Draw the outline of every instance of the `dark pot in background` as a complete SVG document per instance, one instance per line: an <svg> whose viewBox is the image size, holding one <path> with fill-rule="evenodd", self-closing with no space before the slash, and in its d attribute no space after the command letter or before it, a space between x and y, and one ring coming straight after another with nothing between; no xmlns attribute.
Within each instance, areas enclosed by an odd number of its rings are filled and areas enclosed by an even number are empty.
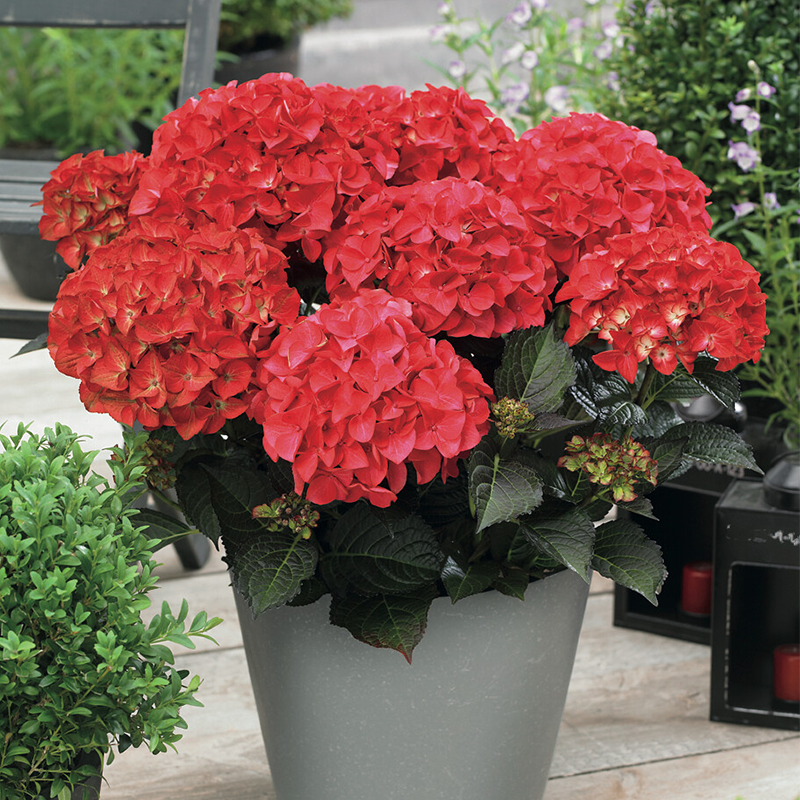
<svg viewBox="0 0 800 800"><path fill-rule="evenodd" d="M240 83L258 78L265 74L285 72L297 75L299 71L300 36L296 35L290 41L271 37L260 37L254 42L251 50L230 54L237 57L236 61L225 61L216 69L214 79L221 84L225 84L234 79Z"/></svg>
<svg viewBox="0 0 800 800"><path fill-rule="evenodd" d="M31 299L46 301L55 301L58 289L66 274L71 270L56 252L56 242L44 241L30 235L20 234L0 234L0 252L11 275L21 292Z"/></svg>

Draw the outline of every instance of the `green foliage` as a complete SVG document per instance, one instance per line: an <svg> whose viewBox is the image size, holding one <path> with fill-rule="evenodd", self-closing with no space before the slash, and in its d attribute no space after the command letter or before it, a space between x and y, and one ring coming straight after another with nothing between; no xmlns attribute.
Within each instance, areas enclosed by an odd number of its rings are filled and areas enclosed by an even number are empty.
<svg viewBox="0 0 800 800"><path fill-rule="evenodd" d="M0 715L0 785L5 786L4 800L29 800L67 795L76 781L94 772L89 766L75 772L72 767L79 755L93 753L111 762L114 743L120 751L145 743L153 753L163 752L181 738L178 730L187 727L180 714L185 705L200 705L195 696L200 679L176 668L168 642L193 647L192 637L205 636L220 620L209 620L203 612L190 621L185 601L176 617L166 603L147 626L140 615L150 604L149 593L156 586L151 546L127 501L136 494L143 474L138 447L116 451L111 465L116 485L90 471L95 452L82 451L78 436L62 425L37 437L21 426L15 436L0 435Z"/></svg>
<svg viewBox="0 0 800 800"><path fill-rule="evenodd" d="M157 30L73 30L49 28L37 29L0 27L0 72L3 76L3 87L0 91L0 146L54 147L61 156L97 149L118 152L136 146L137 138L132 126L135 121L152 130L173 106L172 98L179 85L183 40L180 32Z"/></svg>
<svg viewBox="0 0 800 800"><path fill-rule="evenodd" d="M347 17L352 11L352 0L223 0L220 28L219 49L226 52L246 52L260 36L286 40L308 28L336 17Z"/></svg>

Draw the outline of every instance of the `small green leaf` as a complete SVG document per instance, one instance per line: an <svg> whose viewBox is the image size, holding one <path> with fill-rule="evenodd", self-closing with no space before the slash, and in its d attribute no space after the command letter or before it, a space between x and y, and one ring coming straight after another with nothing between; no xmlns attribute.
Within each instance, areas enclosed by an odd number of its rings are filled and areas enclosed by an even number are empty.
<svg viewBox="0 0 800 800"><path fill-rule="evenodd" d="M439 546L435 532L422 518L414 514L406 514L396 508L382 510L365 503L359 503L352 507L341 517L325 540L327 549L320 561L321 577L335 595L342 596L351 593L363 595L400 594L411 592L438 579L445 557Z"/></svg>
<svg viewBox="0 0 800 800"><path fill-rule="evenodd" d="M595 529L591 520L581 509L571 508L560 516L542 517L534 515L520 521L522 529L530 541L547 555L576 572L588 583L590 578L590 571L595 535Z"/></svg>
<svg viewBox="0 0 800 800"><path fill-rule="evenodd" d="M576 375L575 368L569 347L555 336L553 325L542 328L529 328L512 333L507 340L501 364L495 375L495 386L498 397L505 396L524 401L534 414L557 411L562 405L565 392L575 381Z"/></svg>
<svg viewBox="0 0 800 800"><path fill-rule="evenodd" d="M46 348L47 344L48 332L43 332L25 344L15 353L11 357L16 357L30 352L34 352Z"/></svg>
<svg viewBox="0 0 800 800"><path fill-rule="evenodd" d="M658 520L654 513L652 503L649 498L639 495L634 500L627 502L621 502L616 504L619 508L634 514L637 514L653 520Z"/></svg>
<svg viewBox="0 0 800 800"><path fill-rule="evenodd" d="M228 555L234 586L242 593L256 616L268 609L283 605L294 598L300 591L302 582L314 576L318 558L318 550L314 543L299 536L272 533L268 535L255 535L239 539L233 549L235 556ZM227 548L227 539L223 537L225 543Z"/></svg>
<svg viewBox="0 0 800 800"><path fill-rule="evenodd" d="M478 533L494 524L515 519L535 509L543 501L542 480L533 468L517 460L504 460L500 458L499 446L489 437L485 437L474 449L469 460L469 483L470 493L476 508Z"/></svg>
<svg viewBox="0 0 800 800"><path fill-rule="evenodd" d="M358 640L375 647L393 649L399 652L411 663L413 650L423 637L427 626L427 615L436 593L430 591L421 596L402 596L380 595L366 598L352 597L341 600L334 598L331 603L330 623L346 629Z"/></svg>
<svg viewBox="0 0 800 800"><path fill-rule="evenodd" d="M480 593L491 586L494 580L499 576L500 566L497 562L481 562L469 565L464 571L452 558L448 558L442 571L442 580L449 597L454 604L459 600L472 595Z"/></svg>
<svg viewBox="0 0 800 800"><path fill-rule="evenodd" d="M667 574L659 545L647 537L638 525L629 520L615 520L601 525L597 527L594 554L591 564L597 572L623 586L638 592L648 599L653 605L657 605L657 598Z"/></svg>

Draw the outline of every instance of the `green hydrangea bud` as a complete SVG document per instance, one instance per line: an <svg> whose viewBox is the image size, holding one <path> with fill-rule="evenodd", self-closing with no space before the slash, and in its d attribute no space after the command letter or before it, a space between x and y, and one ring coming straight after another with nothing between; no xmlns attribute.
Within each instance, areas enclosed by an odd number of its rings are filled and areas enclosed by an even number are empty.
<svg viewBox="0 0 800 800"><path fill-rule="evenodd" d="M313 530L318 524L320 516L318 511L314 510L313 505L293 492L276 498L268 504L259 505L254 508L252 514L253 518L262 520L266 530L274 532L290 532L302 535L304 539L310 538Z"/></svg>
<svg viewBox="0 0 800 800"><path fill-rule="evenodd" d="M506 397L504 397L492 404L492 414L498 433L505 438L512 439L519 433L531 430L535 415L531 412L526 404L522 401Z"/></svg>

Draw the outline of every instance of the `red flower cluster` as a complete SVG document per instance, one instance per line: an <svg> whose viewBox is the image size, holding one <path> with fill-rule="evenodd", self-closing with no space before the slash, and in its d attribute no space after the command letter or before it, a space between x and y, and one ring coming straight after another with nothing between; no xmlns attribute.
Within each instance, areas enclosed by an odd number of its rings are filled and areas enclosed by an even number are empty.
<svg viewBox="0 0 800 800"><path fill-rule="evenodd" d="M406 299L414 306L414 322L428 335L443 332L456 337L471 335L487 338L522 328L544 324L545 311L551 309L550 296L556 283L555 269L544 251L544 239L532 233L511 201L496 194L478 182L459 179L446 179L390 189L372 196L352 210L341 227L325 241L324 262L328 273L327 288L332 297L347 297L376 282L393 296Z"/></svg>
<svg viewBox="0 0 800 800"><path fill-rule="evenodd" d="M173 425L186 440L198 432L213 433L228 419L244 413L256 388L253 382L256 363L256 331L263 332L296 319L300 297L286 282L286 257L246 231L207 223L191 228L184 224L141 219L123 236L92 252L84 268L67 276L50 317L48 347L59 370L81 380L81 398L89 411L104 412L128 426L137 421L149 428Z"/></svg>
<svg viewBox="0 0 800 800"><path fill-rule="evenodd" d="M77 270L87 252L109 241L125 229L128 224L128 207L146 163L145 157L135 152L106 157L101 150L85 155L75 154L60 164L52 173L52 177L43 188L43 216L40 222L40 232L43 239L58 241L56 249L68 266Z"/></svg>
<svg viewBox="0 0 800 800"><path fill-rule="evenodd" d="M323 504L338 500L352 502L364 497L378 507L388 507L407 480L406 463L414 464L420 484L430 482L439 471L444 478L457 473L457 459L466 455L488 430L490 389L470 362L456 355L448 342L438 342L424 335L411 321L411 305L380 290L365 291L348 300L324 306L316 314L282 330L262 356L257 377L262 389L253 400L251 414L264 428L263 448L271 458L292 461L296 492L314 503Z"/></svg>
<svg viewBox="0 0 800 800"><path fill-rule="evenodd" d="M680 225L690 230L708 231L712 222L705 209L705 198L710 192L695 175L683 168L678 160L657 149L653 134L607 119L600 114L576 114L554 119L523 134L518 144L502 148L493 165L497 174L491 181L491 185L513 200L535 231L547 239L549 253L563 275L567 275L580 257L619 233L644 232L656 227Z"/></svg>
<svg viewBox="0 0 800 800"><path fill-rule="evenodd" d="M738 250L730 244L718 242L701 233L676 229L658 228L648 232L616 236L607 241L604 249L598 249L582 258L556 297L557 301L570 300L571 322L564 341L573 346L592 331L611 344L611 349L595 355L594 360L603 370L616 371L633 384L639 364L649 358L656 370L666 375L673 372L679 359L690 373L697 355L704 352L718 359L717 370L728 370L750 359L758 360L768 330L765 323L765 296L758 288L760 276L752 266L742 260Z"/></svg>

